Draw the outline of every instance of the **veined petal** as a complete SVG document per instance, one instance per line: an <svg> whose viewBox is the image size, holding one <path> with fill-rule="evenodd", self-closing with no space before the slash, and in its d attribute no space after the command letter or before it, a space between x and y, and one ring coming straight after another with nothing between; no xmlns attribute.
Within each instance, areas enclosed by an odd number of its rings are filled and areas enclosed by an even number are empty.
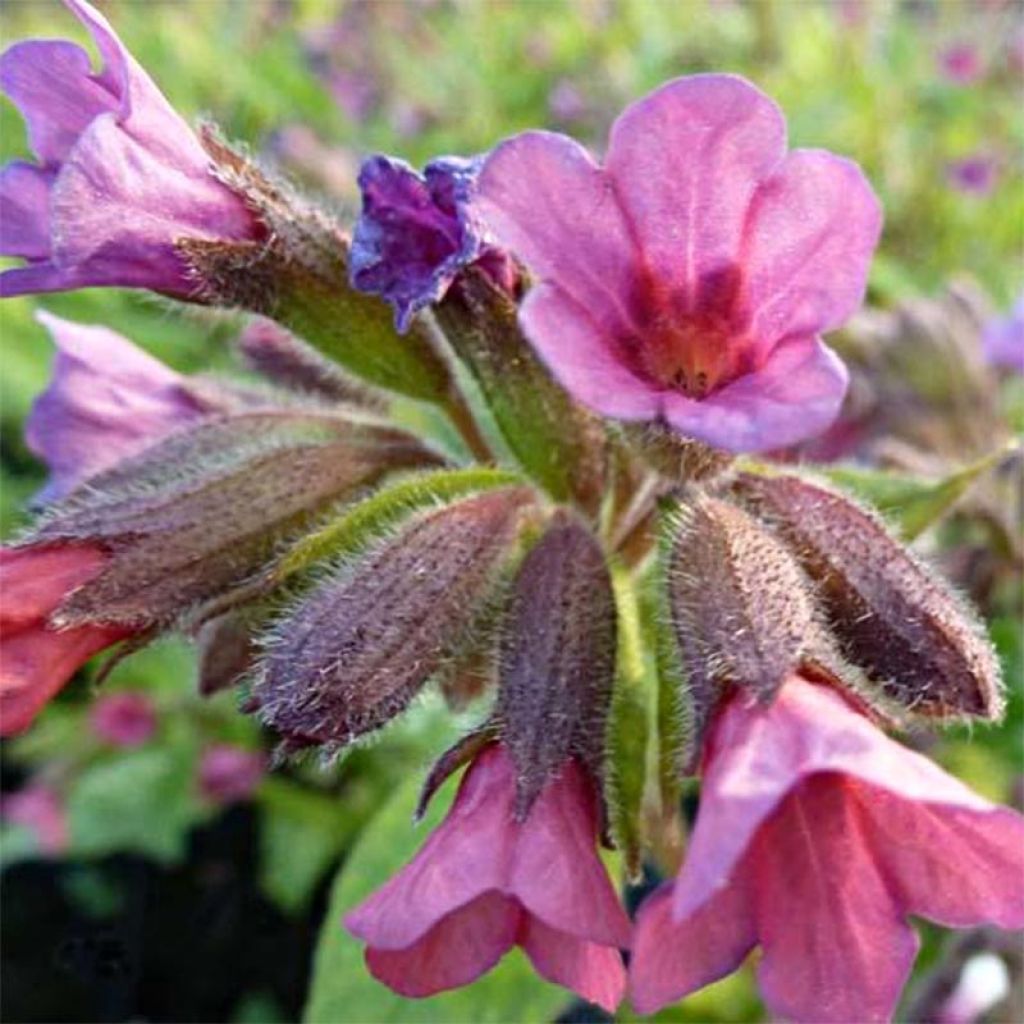
<svg viewBox="0 0 1024 1024"><path fill-rule="evenodd" d="M674 295L683 309L694 309L699 301L701 282L713 280L724 268L737 264L747 209L757 187L784 157L786 142L785 121L777 105L743 78L730 75L708 74L676 79L629 107L614 123L605 166L615 185L615 193L635 231L648 270Z"/></svg>
<svg viewBox="0 0 1024 1024"><path fill-rule="evenodd" d="M676 392L664 392L662 398L665 418L677 431L715 446L738 452L758 452L787 446L826 430L839 413L848 383L848 372L838 356L817 337L791 340L776 348L762 367L700 400L695 400Z"/></svg>
<svg viewBox="0 0 1024 1024"><path fill-rule="evenodd" d="M4 166L0 172L0 254L11 256L17 256L32 260L46 260L50 254L50 220L49 211L50 191L54 178L54 172L23 162L15 161Z"/></svg>

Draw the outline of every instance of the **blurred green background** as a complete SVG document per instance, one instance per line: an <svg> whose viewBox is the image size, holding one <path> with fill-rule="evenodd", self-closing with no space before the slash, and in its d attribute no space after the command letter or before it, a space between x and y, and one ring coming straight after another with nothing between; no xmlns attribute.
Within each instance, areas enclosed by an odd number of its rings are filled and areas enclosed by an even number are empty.
<svg viewBox="0 0 1024 1024"><path fill-rule="evenodd" d="M988 294L993 309L1007 308L1024 286L1024 77L1024 7L1018 2L956 2L657 0L334 2L326 0L113 1L101 5L131 50L181 111L214 118L230 135L346 217L353 215L357 164L367 152L383 150L419 164L440 153L474 153L525 127L565 130L600 151L610 123L624 105L672 76L710 70L744 73L786 110L793 145L829 148L861 163L883 199L887 226L871 277L870 300L881 308L937 292L949 278L968 270ZM31 829L2 826L5 1019L294 1021L302 1014L317 932L328 915L310 1021L600 1020L600 1013L537 981L517 958L464 992L411 1005L368 980L357 943L342 934L338 915L408 855L424 835L407 824L421 769L457 729L438 701L425 701L378 742L331 766L291 766L266 777L250 799L226 807L199 796L195 765L204 746L224 741L255 749L267 742L228 694L206 702L195 696L193 657L184 644L167 640L116 668L105 689L144 689L156 702L160 725L153 741L129 753L104 746L87 727L89 682L74 683L27 735L5 746L4 788L41 780L60 793L70 833L66 852L43 863ZM21 423L48 376L52 349L32 313L42 307L69 319L110 325L182 370L225 369L235 321L127 292L96 290L9 301L0 308L3 537L16 533L44 473L21 441ZM1015 695L1006 726L945 738L929 752L988 796L1008 802L1019 787L1021 648L1017 598L996 598L989 610ZM763 1020L749 969L657 1018L682 1021ZM7 0L0 9L3 44L32 35L85 38L73 17L56 2ZM1 101L0 144L3 159L26 155L24 130L15 108ZM919 977L942 955L944 937L927 928Z"/></svg>

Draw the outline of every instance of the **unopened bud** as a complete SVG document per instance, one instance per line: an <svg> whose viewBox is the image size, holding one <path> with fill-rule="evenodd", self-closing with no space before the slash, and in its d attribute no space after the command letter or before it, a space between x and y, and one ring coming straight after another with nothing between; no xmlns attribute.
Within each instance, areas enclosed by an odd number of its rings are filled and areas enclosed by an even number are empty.
<svg viewBox="0 0 1024 1024"><path fill-rule="evenodd" d="M819 598L844 657L863 670L885 698L918 715L945 718L965 716L998 719L1002 709L1000 669L997 660L976 616L940 577L928 569L891 535L879 518L839 494L795 476L759 477L745 475L737 481L736 491L784 537L808 574L817 582Z"/></svg>
<svg viewBox="0 0 1024 1024"><path fill-rule="evenodd" d="M491 595L516 538L519 515L531 492L519 488L497 491L463 501L421 517L363 557L314 588L274 627L253 691L265 720L286 738L286 747L295 748L319 743L339 747L385 724L401 711L452 654L464 646L468 632Z"/></svg>

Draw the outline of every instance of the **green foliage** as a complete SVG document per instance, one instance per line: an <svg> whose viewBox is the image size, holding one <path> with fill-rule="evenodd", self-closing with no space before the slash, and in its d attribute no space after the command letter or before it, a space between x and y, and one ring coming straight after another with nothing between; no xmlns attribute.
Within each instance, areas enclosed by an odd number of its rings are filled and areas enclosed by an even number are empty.
<svg viewBox="0 0 1024 1024"><path fill-rule="evenodd" d="M497 967L475 983L463 989L412 1002L399 997L374 980L362 965L362 944L344 930L341 922L345 913L359 903L410 859L448 808L455 789L452 781L435 797L423 822L414 828L412 819L421 780L413 776L406 778L363 831L341 869L334 884L317 951L311 987L304 1017L307 1024L408 1024L443 1021L447 1024L497 1024L512 1020L541 1021L553 1019L568 1001L565 991L538 979L519 950L505 957Z"/></svg>

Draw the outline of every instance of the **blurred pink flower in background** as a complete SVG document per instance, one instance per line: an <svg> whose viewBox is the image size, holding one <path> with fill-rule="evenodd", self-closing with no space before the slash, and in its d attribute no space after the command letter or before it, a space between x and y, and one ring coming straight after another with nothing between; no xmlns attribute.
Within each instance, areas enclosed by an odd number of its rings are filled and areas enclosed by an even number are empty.
<svg viewBox="0 0 1024 1024"><path fill-rule="evenodd" d="M1011 311L1007 316L998 318L987 324L983 336L983 349L986 359L991 365L1013 370L1024 375L1024 294L1022 294Z"/></svg>
<svg viewBox="0 0 1024 1024"><path fill-rule="evenodd" d="M522 947L540 975L613 1012L625 988L625 974L619 949L629 945L629 923L596 851L597 810L595 789L580 766L572 760L542 792L522 823L514 819L515 768L503 747L494 744L479 754L464 776L449 814L406 867L344 918L349 931L367 942L366 962L373 976L404 996L419 997L468 984L493 967L515 944Z"/></svg>
<svg viewBox="0 0 1024 1024"><path fill-rule="evenodd" d="M951 185L960 191L971 194L986 195L991 192L997 182L997 168L995 160L983 154L976 154L952 161L947 166L947 177Z"/></svg>
<svg viewBox="0 0 1024 1024"><path fill-rule="evenodd" d="M756 945L762 947L757 979L770 1013L787 1020L817 1023L890 1020L917 953L917 938L906 918L914 914L953 928L989 923L1008 929L1024 927L1024 816L986 801L923 756L891 740L833 690L792 677L769 708L736 695L722 711L705 751L701 800L684 867L675 883L661 887L642 907L637 921L630 972L634 1007L647 1014L734 971Z"/></svg>
<svg viewBox="0 0 1024 1024"><path fill-rule="evenodd" d="M0 173L0 254L25 258L27 265L0 273L0 297L102 285L141 287L184 297L194 289L174 244L182 237L245 239L259 237L262 229L241 198L212 176L210 159L188 124L172 109L153 81L128 52L103 16L84 0L64 1L89 31L103 59L102 71L93 73L87 52L66 40L28 40L14 44L0 56L0 86L25 117L31 146L40 163L11 162Z"/></svg>
<svg viewBox="0 0 1024 1024"><path fill-rule="evenodd" d="M0 817L8 824L25 827L33 834L40 852L47 855L55 856L65 852L69 843L68 827L63 802L56 790L42 782L33 782L14 793L5 793L0 799Z"/></svg>
<svg viewBox="0 0 1024 1024"><path fill-rule="evenodd" d="M732 451L759 451L790 445L823 430L837 415L848 383L845 368L819 335L841 325L862 302L869 263L881 228L881 206L857 165L816 149L787 151L784 115L769 98L740 77L701 74L672 81L630 107L615 121L603 168L572 138L547 132L530 131L497 145L481 171L474 208L496 242L524 261L538 280L519 309L523 331L564 387L580 401L607 416L627 420L663 420L683 434Z"/></svg>
<svg viewBox="0 0 1024 1024"><path fill-rule="evenodd" d="M203 796L212 803L223 804L244 800L251 796L263 779L267 769L266 758L262 752L225 744L209 746L202 754L199 767L199 787Z"/></svg>
<svg viewBox="0 0 1024 1024"><path fill-rule="evenodd" d="M968 85L978 80L984 72L984 66L978 48L970 42L960 41L949 44L939 52L937 62L940 73L949 81L958 85Z"/></svg>
<svg viewBox="0 0 1024 1024"><path fill-rule="evenodd" d="M131 692L104 695L97 699L90 709L89 721L92 731L98 738L115 747L132 748L144 745L154 736L157 725L157 716L151 700L142 693Z"/></svg>

